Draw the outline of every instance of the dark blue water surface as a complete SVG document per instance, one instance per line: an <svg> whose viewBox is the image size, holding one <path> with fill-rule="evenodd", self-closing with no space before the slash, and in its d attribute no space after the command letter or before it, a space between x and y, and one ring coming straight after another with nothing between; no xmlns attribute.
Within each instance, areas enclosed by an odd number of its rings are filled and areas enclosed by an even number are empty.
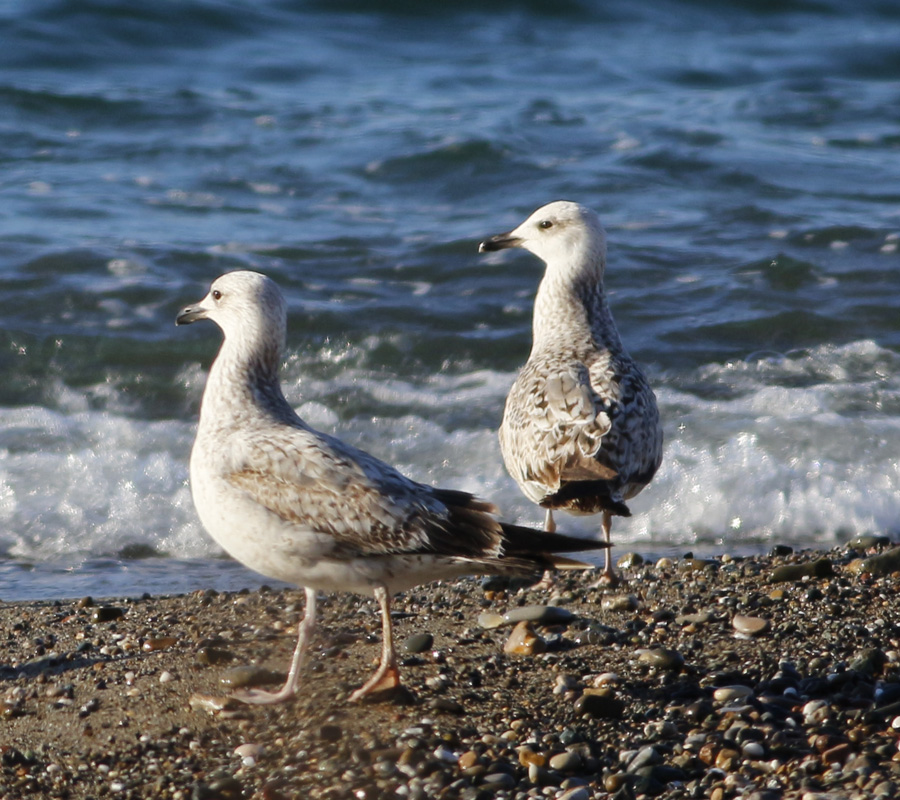
<svg viewBox="0 0 900 800"><path fill-rule="evenodd" d="M223 271L249 267L273 276L288 296L291 311L286 393L311 422L375 452L421 480L468 489L494 499L507 517L534 524L541 518L504 472L495 436L506 391L530 347L531 304L542 266L526 253L478 256L480 238L510 228L540 204L563 197L595 207L609 232L608 290L622 335L657 387L669 440L663 470L613 532L621 545L655 552L755 550L777 541L820 547L862 532L893 533L900 519L900 7L888 2L453 2L278 2L24 0L0 4L0 384L0 551L9 558L0 597L80 593L83 585L38 576L91 575L135 589L134 566L122 570L121 555L152 553L172 563L174 591L215 569L217 551L195 519L187 479L187 460L204 377L219 340L211 326L175 330L173 316ZM595 535L596 520L564 518L569 530ZM153 558L146 570L154 591L166 591Z"/></svg>

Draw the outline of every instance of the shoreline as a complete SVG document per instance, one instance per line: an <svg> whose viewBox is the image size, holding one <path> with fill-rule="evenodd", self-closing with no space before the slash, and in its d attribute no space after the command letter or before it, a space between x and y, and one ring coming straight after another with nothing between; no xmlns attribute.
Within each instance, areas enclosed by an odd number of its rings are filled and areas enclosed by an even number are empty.
<svg viewBox="0 0 900 800"><path fill-rule="evenodd" d="M624 586L598 587L596 571L559 574L552 590L517 588L500 579L471 579L420 586L396 597L394 611L404 690L368 703L350 704L347 697L367 678L379 653L380 626L375 600L344 594L326 596L298 698L267 709L212 701L243 681L282 680L304 608L301 591L276 589L71 601L20 601L0 604L0 689L3 698L0 746L0 798L267 798L467 798L715 798L832 800L897 796L900 791L900 610L895 591L900 558L872 537L852 547L738 558L670 559L623 568ZM515 628L502 615L511 611L526 618L515 630L522 653L506 652Z"/></svg>

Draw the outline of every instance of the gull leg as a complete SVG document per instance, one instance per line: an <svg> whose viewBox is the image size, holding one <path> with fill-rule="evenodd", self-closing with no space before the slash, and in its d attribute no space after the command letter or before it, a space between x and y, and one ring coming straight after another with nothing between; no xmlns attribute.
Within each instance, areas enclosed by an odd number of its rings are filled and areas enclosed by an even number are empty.
<svg viewBox="0 0 900 800"><path fill-rule="evenodd" d="M620 579L615 570L612 564L611 553L611 546L606 548L605 553L605 565L600 581L614 587L620 583ZM601 525L605 542L610 545L610 535L612 516L611 512L604 510Z"/></svg>
<svg viewBox="0 0 900 800"><path fill-rule="evenodd" d="M316 590L309 588L305 588L306 607L304 617L299 626L298 641L293 654L291 664L286 682L280 690L274 693L262 690L252 689L235 693L230 696L235 699L248 704L263 705L276 704L295 696L299 680L299 675L303 662L306 650L316 624Z"/></svg>
<svg viewBox="0 0 900 800"><path fill-rule="evenodd" d="M552 510L548 508L546 511L544 526L544 528L547 532L554 533L556 532L556 525L555 521L553 517Z"/></svg>
<svg viewBox="0 0 900 800"><path fill-rule="evenodd" d="M554 570L545 570L540 581L531 588L542 590L547 590L552 589L555 584ZM545 516L544 525L544 530L550 533L556 533L557 527L553 516L552 509L547 508Z"/></svg>
<svg viewBox="0 0 900 800"><path fill-rule="evenodd" d="M393 639L393 632L390 611L390 596L385 586L381 585L374 588L374 595L381 608L383 633L381 661L377 670L367 682L350 696L350 701L356 701L370 694L395 688L400 686L400 679Z"/></svg>

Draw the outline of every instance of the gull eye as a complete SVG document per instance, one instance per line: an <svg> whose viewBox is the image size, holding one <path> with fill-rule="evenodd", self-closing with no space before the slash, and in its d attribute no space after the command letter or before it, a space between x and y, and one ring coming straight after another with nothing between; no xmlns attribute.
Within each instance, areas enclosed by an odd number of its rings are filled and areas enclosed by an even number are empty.
<svg viewBox="0 0 900 800"><path fill-rule="evenodd" d="M553 221L545 219L538 224L541 229L548 229L553 227Z"/></svg>
<svg viewBox="0 0 900 800"><path fill-rule="evenodd" d="M222 295L221 291L216 289L212 291L212 295L213 299L217 301L221 299Z"/></svg>

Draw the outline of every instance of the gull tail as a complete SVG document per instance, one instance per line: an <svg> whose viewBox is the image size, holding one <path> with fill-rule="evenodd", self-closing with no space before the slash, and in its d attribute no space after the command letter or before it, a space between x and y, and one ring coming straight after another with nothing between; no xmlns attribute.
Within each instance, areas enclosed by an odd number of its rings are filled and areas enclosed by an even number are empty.
<svg viewBox="0 0 900 800"><path fill-rule="evenodd" d="M595 569L597 565L567 557L564 553L606 549L610 546L607 542L591 539L585 539L501 522L503 533L503 551L505 560L527 561L543 569L566 570L584 570Z"/></svg>

